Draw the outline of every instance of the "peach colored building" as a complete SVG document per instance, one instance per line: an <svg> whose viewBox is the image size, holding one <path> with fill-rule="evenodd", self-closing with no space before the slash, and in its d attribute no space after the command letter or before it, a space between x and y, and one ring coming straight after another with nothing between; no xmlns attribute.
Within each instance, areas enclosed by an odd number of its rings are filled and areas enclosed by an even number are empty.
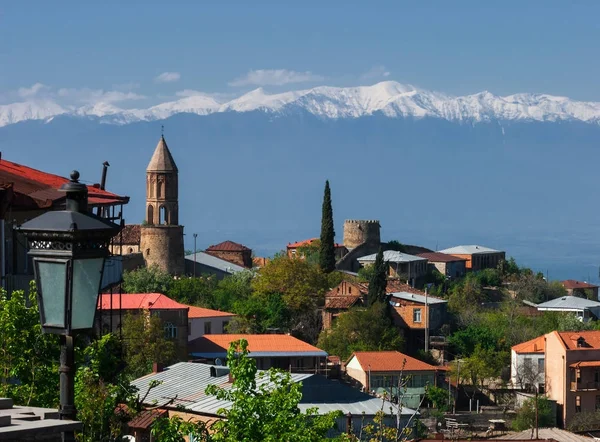
<svg viewBox="0 0 600 442"><path fill-rule="evenodd" d="M557 401L559 414L558 419L565 427L576 413L585 412L592 412L600 410L600 331L562 332L555 331L545 335L545 372L546 394L548 398Z"/></svg>
<svg viewBox="0 0 600 442"><path fill-rule="evenodd" d="M438 251L441 253L453 255L466 260L466 270L477 271L488 268L496 268L500 262L505 260L505 252L478 245L462 245Z"/></svg>

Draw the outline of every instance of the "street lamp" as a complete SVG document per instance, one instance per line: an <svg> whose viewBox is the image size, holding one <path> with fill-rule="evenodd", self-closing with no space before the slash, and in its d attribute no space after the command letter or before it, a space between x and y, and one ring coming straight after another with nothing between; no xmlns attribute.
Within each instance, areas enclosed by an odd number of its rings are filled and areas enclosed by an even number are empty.
<svg viewBox="0 0 600 442"><path fill-rule="evenodd" d="M75 420L74 393L74 368L73 333L93 328L105 259L109 256L109 240L118 233L121 227L87 211L88 190L86 185L79 183L79 173L74 170L71 174L71 181L63 185L60 190L66 192L66 210L50 211L23 224L19 229L27 238L29 245L29 253L33 261L41 323L43 332L61 335L60 378L60 419ZM62 441L73 441L74 437L73 432L64 432Z"/></svg>

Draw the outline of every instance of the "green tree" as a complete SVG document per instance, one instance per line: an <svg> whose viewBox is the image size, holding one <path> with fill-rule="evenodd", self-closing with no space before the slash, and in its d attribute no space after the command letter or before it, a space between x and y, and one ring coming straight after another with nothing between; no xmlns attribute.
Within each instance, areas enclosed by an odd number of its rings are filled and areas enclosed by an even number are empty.
<svg viewBox="0 0 600 442"><path fill-rule="evenodd" d="M265 372L258 373L255 360L248 357L247 341L242 340L231 343L227 357L227 361L233 380L231 390L212 385L206 389L206 394L233 403L229 409L221 409L217 412L225 417L212 426L212 440L219 441L235 442L239 441L256 442L300 441L305 442L327 440L326 433L335 426L336 419L342 413L336 412L319 415L316 408L302 412L298 406L302 396L300 383L293 382L290 373L284 371L272 369ZM256 379L268 381L258 383Z"/></svg>
<svg viewBox="0 0 600 442"><path fill-rule="evenodd" d="M568 430L574 432L580 432L597 431L600 427L600 411L585 411L580 413L576 413L568 422L567 427Z"/></svg>
<svg viewBox="0 0 600 442"><path fill-rule="evenodd" d="M404 344L404 340L398 329L394 326L386 314L387 308L383 303L377 302L367 308L354 308L339 316L331 329L322 331L318 340L318 346L333 355L337 355L344 359L348 358L354 351L395 350L402 351Z"/></svg>
<svg viewBox="0 0 600 442"><path fill-rule="evenodd" d="M214 308L213 292L217 286L217 281L215 277L211 276L203 276L199 277L184 277L173 279L170 283L166 292L162 292L176 301L185 304L199 306L207 308Z"/></svg>
<svg viewBox="0 0 600 442"><path fill-rule="evenodd" d="M404 253L406 253L406 248L403 244L396 240L392 240L387 243L387 249L390 250L398 251Z"/></svg>
<svg viewBox="0 0 600 442"><path fill-rule="evenodd" d="M126 293L159 293L166 294L168 291L173 279L167 272L162 271L157 265L147 268L149 267L144 267L131 271L125 271L123 275L123 288Z"/></svg>
<svg viewBox="0 0 600 442"><path fill-rule="evenodd" d="M358 278L360 282L368 282L372 279L375 272L375 266L373 265L367 265L363 267L361 267L358 271Z"/></svg>
<svg viewBox="0 0 600 442"><path fill-rule="evenodd" d="M37 292L34 284L31 284L28 297L23 291L14 291L9 299L4 290L0 291L0 397L11 397L19 405L54 407L58 404L59 380L58 372L59 354L60 348L57 335L42 333L36 296Z"/></svg>
<svg viewBox="0 0 600 442"><path fill-rule="evenodd" d="M536 398L532 398L524 401L523 405L517 411L516 416L512 424L513 429L516 431L523 431L528 429L532 429L532 439L536 421ZM549 400L544 397L537 397L538 411L538 426L542 428L553 426L554 422L552 415L552 409Z"/></svg>
<svg viewBox="0 0 600 442"><path fill-rule="evenodd" d="M387 294L386 290L387 284L387 263L384 261L382 248L380 247L375 259L373 272L369 281L369 286L367 300L370 305L376 302L386 302L387 298Z"/></svg>
<svg viewBox="0 0 600 442"><path fill-rule="evenodd" d="M246 270L227 276L218 282L216 287L213 292L213 298L212 307L221 311L234 312L234 307L235 303L248 299L252 295L253 291L251 283L255 275L254 271ZM236 311L235 313L240 313Z"/></svg>
<svg viewBox="0 0 600 442"><path fill-rule="evenodd" d="M440 387L434 386L428 386L426 392L426 397L438 411L442 412L446 412L449 408L448 399L448 390Z"/></svg>
<svg viewBox="0 0 600 442"><path fill-rule="evenodd" d="M326 273L329 273L335 270L335 237L333 216L331 196L329 181L327 180L325 184L324 194L322 206L322 213L319 257L319 264L322 271Z"/></svg>
<svg viewBox="0 0 600 442"><path fill-rule="evenodd" d="M152 424L151 433L155 440L162 442L185 442L185 436L192 436L196 442L211 440L209 432L206 425L202 422L185 421L180 417L176 415L169 418L162 418L158 419Z"/></svg>
<svg viewBox="0 0 600 442"><path fill-rule="evenodd" d="M150 373L154 362L167 365L175 361L177 348L175 342L167 338L160 318L145 312L138 314L128 314L124 317L122 330L123 338L123 346L124 360L127 366L126 371L133 378L137 378Z"/></svg>

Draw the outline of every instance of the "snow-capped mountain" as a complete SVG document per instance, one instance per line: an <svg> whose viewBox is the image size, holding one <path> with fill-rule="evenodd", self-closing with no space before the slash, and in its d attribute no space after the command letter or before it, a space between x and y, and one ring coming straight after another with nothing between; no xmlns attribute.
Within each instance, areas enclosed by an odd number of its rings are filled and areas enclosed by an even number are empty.
<svg viewBox="0 0 600 442"><path fill-rule="evenodd" d="M568 98L548 95L523 93L501 97L486 91L477 94L456 97L390 81L386 81L370 86L351 87L345 88L323 86L310 89L271 94L260 88L222 104L209 95L199 94L156 105L146 109L122 109L106 103L98 103L92 106L78 107L64 107L52 101L15 103L0 106L0 127L26 120L47 120L58 115L101 118L101 122L112 124L125 124L141 121L161 120L180 113L206 115L214 113L262 111L276 116L296 112L307 112L318 117L327 119L356 118L380 113L390 118L436 118L458 122L515 121L579 121L600 124L600 103L575 101Z"/></svg>

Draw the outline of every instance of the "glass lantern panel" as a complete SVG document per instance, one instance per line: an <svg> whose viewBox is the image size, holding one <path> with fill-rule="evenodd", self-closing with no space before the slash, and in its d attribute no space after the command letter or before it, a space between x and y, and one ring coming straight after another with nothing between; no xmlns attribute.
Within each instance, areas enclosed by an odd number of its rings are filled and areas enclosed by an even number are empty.
<svg viewBox="0 0 600 442"><path fill-rule="evenodd" d="M103 266L104 258L93 258L91 259L77 259L73 261L73 278L72 301L72 313L71 328L75 330L78 329L88 329L93 328L93 323L97 305Z"/></svg>
<svg viewBox="0 0 600 442"><path fill-rule="evenodd" d="M40 309L42 309L43 325L52 327L65 328L66 324L65 318L66 312L66 282L67 262L61 262L43 261L37 260L38 278L38 283L40 287L42 302Z"/></svg>

